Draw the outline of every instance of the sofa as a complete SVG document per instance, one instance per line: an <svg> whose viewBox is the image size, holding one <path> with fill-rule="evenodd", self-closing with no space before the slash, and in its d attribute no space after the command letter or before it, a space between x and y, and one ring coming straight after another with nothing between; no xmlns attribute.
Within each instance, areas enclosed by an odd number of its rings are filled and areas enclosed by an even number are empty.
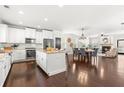
<svg viewBox="0 0 124 93"><path fill-rule="evenodd" d="M116 57L118 55L117 48L111 48L110 50L105 53L105 57Z"/></svg>

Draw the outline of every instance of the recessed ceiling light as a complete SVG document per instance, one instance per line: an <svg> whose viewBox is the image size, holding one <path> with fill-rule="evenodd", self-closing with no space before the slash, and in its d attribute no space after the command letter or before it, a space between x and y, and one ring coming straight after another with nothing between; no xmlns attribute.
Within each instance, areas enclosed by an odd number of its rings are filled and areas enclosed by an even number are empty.
<svg viewBox="0 0 124 93"><path fill-rule="evenodd" d="M18 13L23 15L25 13L23 11L19 11Z"/></svg>
<svg viewBox="0 0 124 93"><path fill-rule="evenodd" d="M20 20L19 24L23 24L22 20L21 22Z"/></svg>
<svg viewBox="0 0 124 93"><path fill-rule="evenodd" d="M44 18L44 21L48 21L48 19L46 18Z"/></svg>
<svg viewBox="0 0 124 93"><path fill-rule="evenodd" d="M65 5L62 4L57 5L61 8Z"/></svg>
<svg viewBox="0 0 124 93"><path fill-rule="evenodd" d="M38 25L37 27L40 28L42 26Z"/></svg>

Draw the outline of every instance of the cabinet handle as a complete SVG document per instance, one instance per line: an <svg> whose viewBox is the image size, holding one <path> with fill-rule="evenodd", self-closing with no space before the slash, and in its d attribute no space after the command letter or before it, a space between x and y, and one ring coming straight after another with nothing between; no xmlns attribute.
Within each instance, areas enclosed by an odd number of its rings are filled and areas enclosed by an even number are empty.
<svg viewBox="0 0 124 93"><path fill-rule="evenodd" d="M7 66L4 66L4 70L6 67Z"/></svg>

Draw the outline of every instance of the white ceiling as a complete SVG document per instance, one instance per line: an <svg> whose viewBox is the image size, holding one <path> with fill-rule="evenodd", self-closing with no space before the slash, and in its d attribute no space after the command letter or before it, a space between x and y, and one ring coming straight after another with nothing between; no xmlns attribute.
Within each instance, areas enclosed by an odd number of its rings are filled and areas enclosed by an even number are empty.
<svg viewBox="0 0 124 93"><path fill-rule="evenodd" d="M116 32L122 29L121 24L119 23L124 22L124 6L105 6L85 5L80 6L78 5L65 6L61 7L54 5L40 5L36 5L14 6L10 6L10 9L8 9L4 8L1 4L0 9L0 17L1 19L13 24L19 24L20 21L24 23L21 25L27 26L36 27L40 24L41 28L53 29L62 31L71 32L75 31L75 33L79 33L80 34L82 26L86 27L86 34L91 35L101 33ZM19 14L18 11L22 11L25 13L23 14ZM48 18L48 21L46 22L45 23L44 18Z"/></svg>

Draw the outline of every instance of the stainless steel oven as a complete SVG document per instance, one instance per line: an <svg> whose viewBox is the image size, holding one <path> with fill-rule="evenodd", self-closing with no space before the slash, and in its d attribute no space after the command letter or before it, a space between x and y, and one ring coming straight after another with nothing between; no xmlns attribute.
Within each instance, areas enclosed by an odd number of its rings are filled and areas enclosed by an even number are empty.
<svg viewBox="0 0 124 93"><path fill-rule="evenodd" d="M26 57L27 59L34 58L35 60L36 56L36 52L35 48L26 48Z"/></svg>

